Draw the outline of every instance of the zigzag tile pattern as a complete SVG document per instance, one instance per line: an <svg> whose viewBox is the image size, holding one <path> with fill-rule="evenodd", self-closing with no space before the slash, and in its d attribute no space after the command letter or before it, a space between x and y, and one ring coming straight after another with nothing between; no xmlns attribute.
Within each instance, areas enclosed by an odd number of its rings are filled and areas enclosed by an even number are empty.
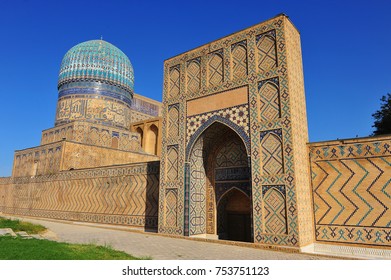
<svg viewBox="0 0 391 280"><path fill-rule="evenodd" d="M312 178L313 199L315 214L316 238L320 241L367 244L376 245L391 245L389 233L391 229L391 156L387 151L389 143L385 141L374 141L359 143L350 143L346 144L317 146L310 149Z"/></svg>
<svg viewBox="0 0 391 280"><path fill-rule="evenodd" d="M0 181L0 211L10 214L89 222L117 224L137 226L157 227L158 181L159 167L158 163L137 164L112 168L99 168L80 171L68 171L53 175L21 178L14 178L7 182Z"/></svg>

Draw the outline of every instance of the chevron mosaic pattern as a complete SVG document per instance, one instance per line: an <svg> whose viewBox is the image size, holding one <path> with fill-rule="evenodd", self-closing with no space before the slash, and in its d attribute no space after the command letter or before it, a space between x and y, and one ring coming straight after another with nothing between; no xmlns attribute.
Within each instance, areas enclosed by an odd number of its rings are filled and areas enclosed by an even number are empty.
<svg viewBox="0 0 391 280"><path fill-rule="evenodd" d="M9 182L0 181L0 196L4 199L0 201L0 211L11 214L88 222L116 224L146 227L157 227L158 183L159 166L157 162L145 164L137 164L112 168L97 168L80 171L71 171L45 176L14 178Z"/></svg>
<svg viewBox="0 0 391 280"><path fill-rule="evenodd" d="M313 197L315 216L316 236L317 240L322 241L376 245L391 245L390 233L391 229L391 156L388 150L389 141L378 141L374 139L370 141L341 144L334 143L311 147L311 162Z"/></svg>

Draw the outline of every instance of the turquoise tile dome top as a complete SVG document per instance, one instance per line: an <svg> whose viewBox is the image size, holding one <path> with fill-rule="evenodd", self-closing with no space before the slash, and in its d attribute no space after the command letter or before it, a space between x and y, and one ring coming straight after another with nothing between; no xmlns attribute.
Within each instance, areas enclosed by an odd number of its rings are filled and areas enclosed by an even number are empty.
<svg viewBox="0 0 391 280"><path fill-rule="evenodd" d="M134 85L134 73L132 64L126 55L119 49L113 45L103 40L91 40L79 44L71 48L65 55L61 64L58 82L58 88L69 83L85 81L98 82L116 86L129 92L131 96L133 95Z"/></svg>

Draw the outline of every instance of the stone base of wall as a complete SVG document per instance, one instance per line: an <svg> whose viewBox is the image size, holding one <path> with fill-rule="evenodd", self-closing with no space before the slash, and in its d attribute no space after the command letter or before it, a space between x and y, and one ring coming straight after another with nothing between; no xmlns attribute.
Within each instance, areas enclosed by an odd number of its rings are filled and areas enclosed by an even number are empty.
<svg viewBox="0 0 391 280"><path fill-rule="evenodd" d="M382 260L391 259L391 250L365 247L354 246L332 245L320 243L315 243L302 248L301 247L301 252L308 253L324 255L342 257L361 259L380 259Z"/></svg>

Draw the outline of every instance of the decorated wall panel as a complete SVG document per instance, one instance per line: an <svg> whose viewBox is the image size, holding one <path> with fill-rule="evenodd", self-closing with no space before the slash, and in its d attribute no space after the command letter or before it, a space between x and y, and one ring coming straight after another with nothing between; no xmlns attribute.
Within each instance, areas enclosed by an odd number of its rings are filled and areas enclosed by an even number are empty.
<svg viewBox="0 0 391 280"><path fill-rule="evenodd" d="M391 174L391 137L374 137L369 138L335 141L323 143L313 143L309 145L311 170L312 177L313 205L315 212L315 230L316 240L322 242L377 246L391 246L391 186L390 182Z"/></svg>
<svg viewBox="0 0 391 280"><path fill-rule="evenodd" d="M246 41L242 41L234 44L231 46L232 66L232 78L235 79L241 79L246 77L247 75L248 70L247 59L247 43Z"/></svg>
<svg viewBox="0 0 391 280"><path fill-rule="evenodd" d="M154 100L151 100L143 96L136 94L135 94L132 100L131 109L141 114L138 115L146 115L148 119L149 118L153 118L159 116L160 116L161 108L161 103ZM135 121L137 120L132 120Z"/></svg>
<svg viewBox="0 0 391 280"><path fill-rule="evenodd" d="M271 234L287 234L287 217L285 195L285 186L281 185L274 185L272 186L263 186L264 213L265 227L265 232Z"/></svg>
<svg viewBox="0 0 391 280"><path fill-rule="evenodd" d="M61 167L61 159L63 148L63 143L54 143L34 148L18 151L15 152L13 169L12 176L17 177L44 175L53 174L59 171Z"/></svg>
<svg viewBox="0 0 391 280"><path fill-rule="evenodd" d="M87 169L80 171L71 171L63 172L53 175L38 176L34 178L27 177L19 178L0 178L0 212L8 214L29 216L87 222L123 225L156 228L157 224L158 188L158 182L159 166L157 162L103 168Z"/></svg>
<svg viewBox="0 0 391 280"><path fill-rule="evenodd" d="M300 147L292 145L296 139L307 139L307 129L296 129L294 138L292 127L306 126L304 94L301 61L297 58L300 54L299 34L287 17L282 14L272 19L169 59L165 61L163 102L164 110L164 119L168 117L169 107L173 104L179 104L179 120L178 147L179 176L176 184L166 181L168 147L173 144L168 133L169 123L163 124L163 137L164 156L162 162L161 191L171 188L178 189L178 225L176 229L165 227L163 219L159 222L159 231L163 233L180 234L187 234L190 224L191 215L186 202L191 200L191 162L192 148L206 129L216 123L221 123L236 132L243 141L249 160L252 210L253 240L258 243L286 246L301 246L300 234L298 225L300 212L297 206L297 183L295 178L299 169L298 181L305 186L300 189L302 195L306 190L309 195L308 183L304 184L309 172L304 170L294 161L303 159ZM185 74L179 74L180 91L177 96L170 95L171 81L170 73L173 67L178 67L184 72L188 62L200 58L201 86L198 92L190 93L185 90L187 78ZM265 219L264 197L270 193L262 193L263 186L284 186L285 192L281 197L271 192L268 203L279 202L276 207L280 210L285 208L285 226L272 227L269 222L267 230L265 220L283 221L281 210ZM160 196L160 210L164 212L164 196ZM244 102L228 105L229 101L240 100L245 96ZM238 93L245 89L246 95ZM201 206L194 217L202 211ZM303 225L304 231L311 233ZM211 214L206 210L205 216ZM300 210L307 211L303 206ZM296 106L291 106L292 100ZM290 56L289 51L295 55Z"/></svg>
<svg viewBox="0 0 391 280"><path fill-rule="evenodd" d="M265 33L256 36L257 56L258 62L257 60L258 71L263 72L271 69L277 66L276 43L276 30L272 30Z"/></svg>
<svg viewBox="0 0 391 280"><path fill-rule="evenodd" d="M127 129L123 129L81 121L76 121L71 123L55 127L51 129L45 130L42 133L41 145L47 144L60 141L65 140L102 147L108 147L126 151L141 151L141 139L139 134L131 132ZM113 142L118 144L113 148Z"/></svg>
<svg viewBox="0 0 391 280"><path fill-rule="evenodd" d="M107 124L122 128L126 128L129 126L130 114L130 109L128 104L105 97L99 96L94 97L86 96L66 96L59 99L57 107L56 120L56 126L78 120L83 121L83 120L100 124Z"/></svg>
<svg viewBox="0 0 391 280"><path fill-rule="evenodd" d="M170 95L171 97L175 97L178 96L181 88L180 85L180 69L178 64L177 66L171 67L169 73L169 82L170 90L169 88Z"/></svg>
<svg viewBox="0 0 391 280"><path fill-rule="evenodd" d="M166 193L166 201L165 206L166 204L165 219L165 224L167 227L171 227L175 228L177 225L177 195L175 190L171 190Z"/></svg>
<svg viewBox="0 0 391 280"><path fill-rule="evenodd" d="M178 178L178 147L175 145L168 147L167 158L167 170L166 172L168 181L176 181Z"/></svg>
<svg viewBox="0 0 391 280"><path fill-rule="evenodd" d="M169 107L168 118L168 136L171 140L176 141L179 135L179 106L178 104L174 104Z"/></svg>
<svg viewBox="0 0 391 280"><path fill-rule="evenodd" d="M223 63L224 63L223 58L223 52L224 51L220 50L209 55L208 70L208 77L209 85L212 86L216 86L220 85L223 81L224 80Z"/></svg>
<svg viewBox="0 0 391 280"><path fill-rule="evenodd" d="M190 235L205 234L206 232L206 173L204 163L204 158L203 154L204 142L202 136L195 144L191 154L190 165L190 186L189 221Z"/></svg>
<svg viewBox="0 0 391 280"><path fill-rule="evenodd" d="M283 149L281 137L281 128L273 131L268 131L261 133L262 160L262 171L265 176L284 174L283 155Z"/></svg>
<svg viewBox="0 0 391 280"><path fill-rule="evenodd" d="M260 109L259 113L260 117L260 121L272 121L277 119L281 117L281 113L280 98L279 90L278 79L274 78L275 79L266 80L259 83L258 87L260 99Z"/></svg>
<svg viewBox="0 0 391 280"><path fill-rule="evenodd" d="M187 75L186 73L187 81L187 91L190 93L194 93L200 90L201 82L201 58L197 58L187 62Z"/></svg>

